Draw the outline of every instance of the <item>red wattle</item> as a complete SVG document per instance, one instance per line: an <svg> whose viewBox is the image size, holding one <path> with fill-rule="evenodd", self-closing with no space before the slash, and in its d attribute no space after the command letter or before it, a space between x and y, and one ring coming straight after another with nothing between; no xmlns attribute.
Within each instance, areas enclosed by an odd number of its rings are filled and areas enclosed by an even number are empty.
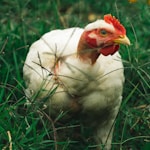
<svg viewBox="0 0 150 150"><path fill-rule="evenodd" d="M105 47L101 49L100 48L100 53L104 55L105 56L109 55L113 55L117 50L118 52L119 46L120 45L112 45L110 46Z"/></svg>

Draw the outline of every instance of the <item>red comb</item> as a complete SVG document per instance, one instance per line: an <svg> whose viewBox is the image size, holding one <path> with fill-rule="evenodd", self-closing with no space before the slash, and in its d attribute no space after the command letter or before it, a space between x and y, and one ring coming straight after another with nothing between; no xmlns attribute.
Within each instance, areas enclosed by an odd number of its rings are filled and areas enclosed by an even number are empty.
<svg viewBox="0 0 150 150"><path fill-rule="evenodd" d="M124 36L126 33L126 31L124 27L119 21L119 20L115 18L115 17L110 14L108 14L104 16L104 20L108 23L111 24L109 23L113 24L113 25L115 28L116 29L122 33Z"/></svg>

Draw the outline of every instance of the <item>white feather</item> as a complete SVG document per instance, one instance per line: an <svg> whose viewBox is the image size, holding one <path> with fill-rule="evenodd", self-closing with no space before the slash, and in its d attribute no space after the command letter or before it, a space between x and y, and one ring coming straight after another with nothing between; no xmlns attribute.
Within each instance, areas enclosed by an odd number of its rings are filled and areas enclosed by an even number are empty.
<svg viewBox="0 0 150 150"><path fill-rule="evenodd" d="M26 82L27 88L26 93L27 97L31 98L39 92L38 100L40 100L49 94L51 90L55 89L57 87L55 94L51 97L47 103L50 113L54 114L59 113L59 110L64 109L69 109L71 102L75 100L82 108L81 115L88 114L90 122L97 122L95 129L97 129L95 136L97 141L105 143L110 130L112 126L116 116L121 102L124 78L123 71L123 67L120 56L118 52L111 56L106 56L100 55L95 64L93 65L83 62L76 57L77 52L77 48L81 34L83 33L84 29L78 28L69 28L71 29L59 30L55 30L47 33L34 43L33 43L27 56L23 70L24 74L24 78ZM106 24L103 20L99 20L86 26L84 30L90 30L95 28L100 27L106 26L112 30L114 30L112 25ZM55 67L56 57L64 57L61 61L57 76L53 76L54 72L53 68ZM106 146L107 149L110 149L111 139L112 134L111 133ZM97 120L93 115L98 116ZM105 114L105 117L100 117Z"/></svg>
<svg viewBox="0 0 150 150"><path fill-rule="evenodd" d="M112 24L109 24L107 23L103 20L98 20L89 24L85 27L85 30L88 31L95 29L103 28L107 28L111 31L114 32L115 30Z"/></svg>

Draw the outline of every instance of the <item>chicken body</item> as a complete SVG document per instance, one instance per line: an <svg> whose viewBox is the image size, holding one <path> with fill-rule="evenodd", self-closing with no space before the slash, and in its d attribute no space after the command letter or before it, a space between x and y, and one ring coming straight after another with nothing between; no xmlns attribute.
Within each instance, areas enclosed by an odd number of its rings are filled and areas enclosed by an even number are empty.
<svg viewBox="0 0 150 150"><path fill-rule="evenodd" d="M24 74L24 78L26 82L27 88L25 93L29 99L32 99L36 94L37 96L36 100L41 101L43 98L48 97L48 101L46 101L47 111L48 115L57 116L62 111L69 111L77 114L82 116L88 123L92 125L95 131L94 134L96 140L99 148L101 144L104 144L105 149L109 150L111 148L111 144L113 129L113 125L121 103L122 99L122 94L124 78L122 60L121 62L121 57L118 52L117 52L112 55L105 56L101 54L98 57L95 62L91 64L90 58L84 61L77 56L77 51L81 37L85 29L79 28L68 28L70 29L59 30L55 30L47 33L34 43L33 43L27 56L23 70ZM52 94L50 92L54 90L56 91Z"/></svg>

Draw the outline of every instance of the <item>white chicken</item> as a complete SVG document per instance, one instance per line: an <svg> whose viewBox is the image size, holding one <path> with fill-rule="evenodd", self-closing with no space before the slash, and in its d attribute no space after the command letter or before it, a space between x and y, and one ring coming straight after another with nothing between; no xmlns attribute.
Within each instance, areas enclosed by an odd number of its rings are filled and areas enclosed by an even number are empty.
<svg viewBox="0 0 150 150"><path fill-rule="evenodd" d="M56 116L62 111L69 111L82 116L88 121L88 125L92 125L95 131L94 134L97 144L97 146L100 150L102 144L106 150L111 150L111 145L113 130L113 125L121 103L124 79L124 71L121 59L121 57L118 52L119 44L130 45L130 42L126 35L126 31L122 24L114 17L109 14L104 16L104 19L96 21L87 25L84 29L76 27L62 30L55 30L45 34L37 41L33 43L27 56L23 70L25 80L27 88L25 92L27 97L31 100L35 97L37 101L41 101L45 96L48 100L44 103L47 107L47 112L49 115Z"/></svg>

